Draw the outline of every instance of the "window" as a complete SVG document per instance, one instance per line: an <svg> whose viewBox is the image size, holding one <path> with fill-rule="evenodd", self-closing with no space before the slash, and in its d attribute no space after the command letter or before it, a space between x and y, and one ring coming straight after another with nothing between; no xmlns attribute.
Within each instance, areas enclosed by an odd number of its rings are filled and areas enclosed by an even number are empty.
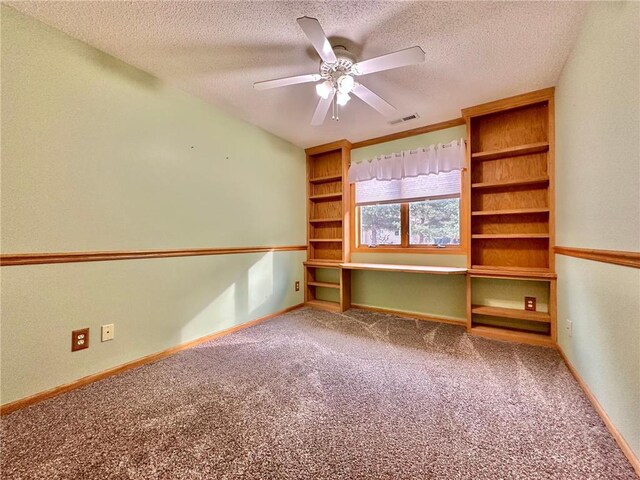
<svg viewBox="0 0 640 480"><path fill-rule="evenodd" d="M372 180L355 183L355 209L357 229L356 236L356 248L442 248L456 248L460 246L460 202L461 180L460 170L434 175L426 175L398 180Z"/></svg>

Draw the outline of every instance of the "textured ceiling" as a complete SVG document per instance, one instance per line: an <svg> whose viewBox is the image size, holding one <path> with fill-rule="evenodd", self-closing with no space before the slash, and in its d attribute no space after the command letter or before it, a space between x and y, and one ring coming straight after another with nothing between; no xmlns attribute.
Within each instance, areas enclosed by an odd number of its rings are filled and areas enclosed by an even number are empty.
<svg viewBox="0 0 640 480"><path fill-rule="evenodd" d="M554 85L577 36L586 5L580 2L405 2L336 1L328 2L287 1L203 2L198 1L130 2L87 1L83 2L9 2L15 8L63 31L300 146L306 147L344 138L356 141L458 117L462 108L520 93ZM418 113L422 118L394 126L356 97L341 110L340 122L328 118L323 126L313 127L309 124L318 99L312 83L255 92L253 81L317 72L320 60L296 22L296 18L304 15L318 18L333 45L343 44L361 60L419 44L426 53L426 63L360 77L360 81L399 109L402 114Z"/></svg>

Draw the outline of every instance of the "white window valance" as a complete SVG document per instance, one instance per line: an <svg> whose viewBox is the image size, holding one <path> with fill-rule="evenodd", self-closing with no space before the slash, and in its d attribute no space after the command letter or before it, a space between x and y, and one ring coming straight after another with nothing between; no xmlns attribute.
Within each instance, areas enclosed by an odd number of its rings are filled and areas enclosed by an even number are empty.
<svg viewBox="0 0 640 480"><path fill-rule="evenodd" d="M365 181L374 179L381 180L396 180L423 175L435 174L463 169L465 160L465 142L462 138L446 144L436 144L412 150L378 156L370 160L351 164L348 173L349 183Z"/></svg>

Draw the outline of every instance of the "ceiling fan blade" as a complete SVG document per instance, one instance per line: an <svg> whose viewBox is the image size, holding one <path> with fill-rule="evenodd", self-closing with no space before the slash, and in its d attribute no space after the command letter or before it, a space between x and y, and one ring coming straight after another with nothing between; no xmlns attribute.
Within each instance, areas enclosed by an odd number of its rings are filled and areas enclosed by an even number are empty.
<svg viewBox="0 0 640 480"><path fill-rule="evenodd" d="M363 75L414 64L420 63L425 61L425 53L419 46L415 46L409 48L373 58L359 62L353 65L352 72L356 75Z"/></svg>
<svg viewBox="0 0 640 480"><path fill-rule="evenodd" d="M325 99L321 98L317 105L316 109L312 118L311 125L314 126L318 126L323 124L328 111L331 106L335 94L335 90Z"/></svg>
<svg viewBox="0 0 640 480"><path fill-rule="evenodd" d="M262 90L297 84L317 81L323 78L318 74L305 74L307 75L302 75L270 80L267 81L255 82L253 86L255 90Z"/></svg>
<svg viewBox="0 0 640 480"><path fill-rule="evenodd" d="M356 82L352 90L352 93L383 115L385 117L389 117L399 114L398 110L379 96L364 86Z"/></svg>
<svg viewBox="0 0 640 480"><path fill-rule="evenodd" d="M305 16L297 19L297 21L317 52L324 62L331 63L336 63L337 59L333 50L320 24L317 19Z"/></svg>

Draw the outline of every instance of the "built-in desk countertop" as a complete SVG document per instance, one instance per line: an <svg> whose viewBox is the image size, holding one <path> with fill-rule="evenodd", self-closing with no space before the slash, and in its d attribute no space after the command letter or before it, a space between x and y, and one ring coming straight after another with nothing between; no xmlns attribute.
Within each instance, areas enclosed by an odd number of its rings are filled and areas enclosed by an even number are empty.
<svg viewBox="0 0 640 480"><path fill-rule="evenodd" d="M340 266L342 269L353 270L362 270L385 271L412 273L439 274L450 275L463 275L467 273L467 269L458 267L446 267L430 266L408 265L386 264L358 263L341 263Z"/></svg>

